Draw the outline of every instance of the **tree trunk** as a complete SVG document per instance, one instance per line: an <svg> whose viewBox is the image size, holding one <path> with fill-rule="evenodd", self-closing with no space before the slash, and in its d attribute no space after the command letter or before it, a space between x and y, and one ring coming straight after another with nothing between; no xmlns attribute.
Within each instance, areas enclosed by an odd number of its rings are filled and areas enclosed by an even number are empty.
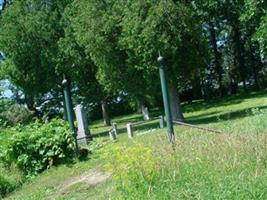
<svg viewBox="0 0 267 200"><path fill-rule="evenodd" d="M258 63L259 63L256 57L255 56L255 51L253 47L251 40L249 44L250 50L250 56L252 63L253 75L255 83L255 86L257 90L260 89L259 76L259 70Z"/></svg>
<svg viewBox="0 0 267 200"><path fill-rule="evenodd" d="M200 76L200 70L198 69L195 73L194 78L191 83L192 84L193 98L194 99L201 99L202 97L201 83Z"/></svg>
<svg viewBox="0 0 267 200"><path fill-rule="evenodd" d="M224 95L223 94L223 90L222 77L222 68L219 61L220 57L220 54L218 50L216 34L215 26L213 22L210 22L210 33L211 41L214 57L214 62L215 68L218 78L218 82L219 86L220 96Z"/></svg>
<svg viewBox="0 0 267 200"><path fill-rule="evenodd" d="M39 116L40 113L39 112L36 108L34 104L35 104L34 99L34 97L30 95L26 95L25 93L25 102L27 107L34 117L35 116Z"/></svg>
<svg viewBox="0 0 267 200"><path fill-rule="evenodd" d="M61 89L63 101L63 117L65 121L68 121L67 111L65 98L64 95L64 90L63 92L64 89L63 88Z"/></svg>
<svg viewBox="0 0 267 200"><path fill-rule="evenodd" d="M253 73L255 84L256 89L259 90L260 89L259 78L258 71L256 66L255 63L254 63L252 67L253 69Z"/></svg>
<svg viewBox="0 0 267 200"><path fill-rule="evenodd" d="M234 50L235 58L238 64L238 68L240 73L241 80L243 84L243 88L245 92L247 92L246 79L245 75L246 71L245 68L244 51L244 45L241 40L240 28L239 23L237 20L236 22L234 22L232 26L233 30L233 34Z"/></svg>
<svg viewBox="0 0 267 200"><path fill-rule="evenodd" d="M170 84L169 87L170 104L171 109L172 119L175 121L183 121L184 119L184 115L183 117L180 101L178 91L176 87L172 84Z"/></svg>
<svg viewBox="0 0 267 200"><path fill-rule="evenodd" d="M111 123L109 115L107 106L107 102L106 99L102 101L101 102L102 113L104 124L104 125L109 126L111 125Z"/></svg>
<svg viewBox="0 0 267 200"><path fill-rule="evenodd" d="M149 115L146 109L145 101L143 97L139 97L138 100L138 104L137 113L141 114L143 115L143 119L146 121L147 120L149 120Z"/></svg>
<svg viewBox="0 0 267 200"><path fill-rule="evenodd" d="M145 103L144 99L139 97L137 101L138 101L137 109L137 113L141 114L142 113L143 113L145 107Z"/></svg>

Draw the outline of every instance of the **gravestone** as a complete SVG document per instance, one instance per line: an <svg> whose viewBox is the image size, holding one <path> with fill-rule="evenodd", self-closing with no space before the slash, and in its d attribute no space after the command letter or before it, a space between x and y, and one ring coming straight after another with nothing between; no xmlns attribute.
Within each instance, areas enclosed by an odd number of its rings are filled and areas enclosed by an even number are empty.
<svg viewBox="0 0 267 200"><path fill-rule="evenodd" d="M116 135L114 127L112 127L109 131L109 136L111 140L116 140Z"/></svg>
<svg viewBox="0 0 267 200"><path fill-rule="evenodd" d="M159 116L159 120L160 128L164 128L165 127L164 116Z"/></svg>
<svg viewBox="0 0 267 200"><path fill-rule="evenodd" d="M149 112L147 107L145 107L142 111L143 117L145 121L148 121L150 119L149 116Z"/></svg>
<svg viewBox="0 0 267 200"><path fill-rule="evenodd" d="M115 123L113 123L112 126L113 129L116 136L117 136L118 132L117 131L117 124Z"/></svg>
<svg viewBox="0 0 267 200"><path fill-rule="evenodd" d="M77 139L78 143L82 144L86 144L91 138L90 132L88 128L87 119L82 105L80 104L74 108L74 109L77 121L78 127L77 135Z"/></svg>
<svg viewBox="0 0 267 200"><path fill-rule="evenodd" d="M133 136L132 123L127 123L126 128L127 126L127 133L129 138L132 138Z"/></svg>

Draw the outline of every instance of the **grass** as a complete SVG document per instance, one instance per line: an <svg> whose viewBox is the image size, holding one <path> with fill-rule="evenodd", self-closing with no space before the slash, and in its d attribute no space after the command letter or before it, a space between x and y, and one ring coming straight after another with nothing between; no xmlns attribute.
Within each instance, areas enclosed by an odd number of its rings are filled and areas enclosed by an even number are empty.
<svg viewBox="0 0 267 200"><path fill-rule="evenodd" d="M107 132L109 128L102 125L101 121L95 122L90 126L91 131L95 138L94 142L87 147L92 149L93 154L89 156L88 160L71 165L66 165L53 168L45 172L33 180L29 181L7 198L15 200L62 199L147 199L267 199L267 116L266 112L267 100L267 91L263 92L239 95L209 102L197 101L189 105L183 105L186 121L195 124L222 130L224 134L215 134L196 130L181 126L175 126L176 142L175 150L166 142L166 129L159 129L158 116L162 113L156 110L151 113L152 119L148 122L143 122L140 115L130 115L118 117L112 120L118 124L119 134L117 142L109 142ZM111 179L94 186L81 182L70 187L65 193L58 194L58 191L69 179L80 175L93 168L110 171L114 174ZM126 122L132 122L136 136L130 140L126 137Z"/></svg>
<svg viewBox="0 0 267 200"><path fill-rule="evenodd" d="M155 138L145 143L145 148L138 145L145 140L139 138L140 142L136 141L129 148L129 145L122 147L118 154L112 152L116 156L108 155L112 157L108 162L111 169L115 169L113 175L119 177L113 181L122 187L118 187L120 192L120 196L113 199L266 199L267 195L266 183L267 177L266 163L267 159L266 154L267 148L266 143L267 139L266 135L247 135L241 136L239 135L233 136L225 134L218 135L203 133L196 133L188 131L177 136L177 143L175 151L168 145L162 137ZM147 147L152 150L152 154L140 156L140 152L136 153L128 149L131 148L136 148L145 153ZM119 159L119 163L114 162L114 158ZM122 180L122 183L117 181L117 179ZM126 159L127 163L122 162ZM130 166L126 165L131 162Z"/></svg>

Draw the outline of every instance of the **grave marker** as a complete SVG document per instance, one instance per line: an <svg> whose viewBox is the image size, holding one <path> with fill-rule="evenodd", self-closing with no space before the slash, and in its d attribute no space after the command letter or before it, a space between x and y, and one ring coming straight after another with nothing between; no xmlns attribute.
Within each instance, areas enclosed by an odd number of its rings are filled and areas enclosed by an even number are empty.
<svg viewBox="0 0 267 200"><path fill-rule="evenodd" d="M160 128L164 128L165 127L164 116L160 115L162 116L159 116L159 120Z"/></svg>
<svg viewBox="0 0 267 200"><path fill-rule="evenodd" d="M146 107L142 110L143 114L142 112L144 120L147 121L150 119L149 114L148 107Z"/></svg>
<svg viewBox="0 0 267 200"><path fill-rule="evenodd" d="M109 136L111 140L116 140L116 135L114 127L112 127L109 131Z"/></svg>
<svg viewBox="0 0 267 200"><path fill-rule="evenodd" d="M78 125L77 137L78 143L82 144L86 144L91 138L90 132L88 128L87 119L82 105L80 104L74 108L74 109Z"/></svg>
<svg viewBox="0 0 267 200"><path fill-rule="evenodd" d="M133 136L132 123L127 123L126 128L127 126L127 133L129 138L132 138Z"/></svg>
<svg viewBox="0 0 267 200"><path fill-rule="evenodd" d="M117 126L117 125L118 124L114 123L113 122L112 127L116 136L118 135Z"/></svg>

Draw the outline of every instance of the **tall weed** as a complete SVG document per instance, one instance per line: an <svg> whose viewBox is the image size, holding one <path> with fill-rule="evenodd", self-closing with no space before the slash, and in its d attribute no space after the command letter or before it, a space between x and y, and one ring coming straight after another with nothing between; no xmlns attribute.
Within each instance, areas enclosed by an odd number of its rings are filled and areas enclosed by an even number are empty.
<svg viewBox="0 0 267 200"><path fill-rule="evenodd" d="M243 135L239 135L199 133L190 133L184 134L177 134L175 150L163 139L157 138L152 141L148 142L149 139L144 137L145 141L140 141L128 146L121 146L117 144L113 144L106 148L102 158L106 163L106 169L113 173L113 180L120 195L113 198L116 199L167 199L257 199L267 199L267 189L266 185L267 175L267 135L263 134L259 135L247 134Z"/></svg>

